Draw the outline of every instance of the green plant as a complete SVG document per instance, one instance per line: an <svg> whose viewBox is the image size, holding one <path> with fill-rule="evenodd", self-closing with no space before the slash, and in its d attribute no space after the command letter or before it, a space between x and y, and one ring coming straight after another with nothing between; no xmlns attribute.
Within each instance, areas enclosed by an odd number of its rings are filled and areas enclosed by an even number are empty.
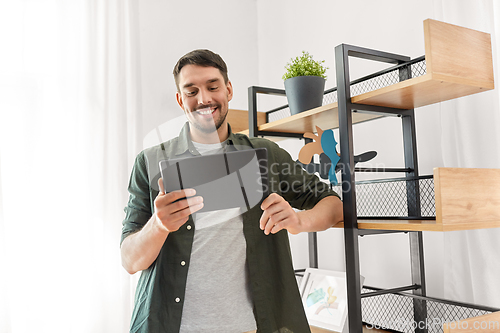
<svg viewBox="0 0 500 333"><path fill-rule="evenodd" d="M319 76L326 79L325 71L329 68L322 65L326 60L319 61L315 61L309 53L305 51L302 51L302 55L290 60L292 61L285 66L286 71L282 78L285 80L293 77L300 76Z"/></svg>

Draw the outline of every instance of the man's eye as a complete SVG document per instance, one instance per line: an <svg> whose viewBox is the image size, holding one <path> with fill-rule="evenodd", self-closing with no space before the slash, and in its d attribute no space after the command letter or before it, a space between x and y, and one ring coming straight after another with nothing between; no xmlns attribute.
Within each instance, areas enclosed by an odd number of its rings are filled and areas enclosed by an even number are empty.
<svg viewBox="0 0 500 333"><path fill-rule="evenodd" d="M187 94L185 95L190 96L194 96L196 93L196 91L189 91L185 93Z"/></svg>
<svg viewBox="0 0 500 333"><path fill-rule="evenodd" d="M214 91L218 89L218 87L213 87L209 88L209 90Z"/></svg>

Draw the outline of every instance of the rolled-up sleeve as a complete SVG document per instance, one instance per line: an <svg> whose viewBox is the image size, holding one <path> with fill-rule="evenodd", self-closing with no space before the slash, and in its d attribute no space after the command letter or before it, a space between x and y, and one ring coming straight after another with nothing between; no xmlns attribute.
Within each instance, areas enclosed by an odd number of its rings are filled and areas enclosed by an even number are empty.
<svg viewBox="0 0 500 333"><path fill-rule="evenodd" d="M127 205L124 210L125 212L125 218L122 223L123 227L120 245L126 237L142 229L142 228L148 221L152 215L151 206L150 187L149 185L147 169L143 151L136 158L131 174L128 188L129 194L129 200Z"/></svg>

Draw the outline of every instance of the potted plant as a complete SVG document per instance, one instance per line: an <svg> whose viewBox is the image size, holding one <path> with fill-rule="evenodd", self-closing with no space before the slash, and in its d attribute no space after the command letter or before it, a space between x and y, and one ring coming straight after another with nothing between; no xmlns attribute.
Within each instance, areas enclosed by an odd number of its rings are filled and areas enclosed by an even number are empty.
<svg viewBox="0 0 500 333"><path fill-rule="evenodd" d="M289 104L290 111L292 115L314 108L318 107L322 105L326 77L325 73L328 67L323 66L324 61L315 61L308 52L302 50L302 55L292 59L285 67L286 71L283 77L287 99Z"/></svg>

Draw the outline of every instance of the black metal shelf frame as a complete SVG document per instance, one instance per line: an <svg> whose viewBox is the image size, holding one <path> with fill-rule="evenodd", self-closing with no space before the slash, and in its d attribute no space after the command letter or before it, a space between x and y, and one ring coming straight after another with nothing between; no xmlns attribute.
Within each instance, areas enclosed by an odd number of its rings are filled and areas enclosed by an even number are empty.
<svg viewBox="0 0 500 333"><path fill-rule="evenodd" d="M380 113L394 114L394 110L366 105L361 106L351 103L351 97L349 63L349 57L355 57L374 61L378 61L400 65L410 61L410 57L343 44L335 47L335 53L338 105L340 150L341 162L345 167L341 169L344 216L344 230L348 303L349 332L362 332L362 317L360 271L356 199L355 172L354 172L352 116L353 110L362 110ZM405 167L412 170L405 173L407 177L418 177L418 169L416 143L414 110L397 110L402 120L403 132L403 140ZM412 284L420 287L413 290L413 294L426 296L422 232L409 232ZM399 78L411 78L411 71L401 65ZM415 311L415 322L425 321L426 315L425 311ZM413 208L407 212L409 216L420 216L420 203ZM418 191L414 199L418 202L420 196ZM414 307L426 308L420 305L417 300ZM417 333L426 332L424 328ZM408 191L407 195L415 195Z"/></svg>
<svg viewBox="0 0 500 333"><path fill-rule="evenodd" d="M348 306L349 333L361 333L363 324L377 324L389 312L402 316L399 304L380 306L380 300L389 297L403 297L407 304L405 308L407 319L418 325L406 332L417 333L425 333L442 332L442 330L428 330L428 325L419 325L429 319L428 310L432 312L442 306L441 319L457 320L453 311L446 308L466 308L459 319L463 319L479 314L496 311L497 309L433 298L426 296L423 243L423 234L419 231L371 230L359 230L357 221L364 218L403 219L435 219L435 216L421 216L420 186L415 185L415 181L432 178L431 176L419 176L416 141L415 114L413 109L408 110L351 103L351 97L360 93L376 89L425 74L425 56L411 60L410 57L344 44L335 47L335 58L337 87L325 91L324 105L328 95L333 96L338 105L340 153L341 157L342 191L344 214L344 228ZM402 122L405 168L354 168L353 143L352 112L367 112L400 117ZM358 240L360 236L403 232L409 235L411 277L412 285L387 289L361 286L360 279L359 247ZM400 172L405 174L404 178L389 180L404 182L406 187L406 199L408 203L406 216L358 216L356 201L356 184L384 182L388 180L376 180L360 182L355 181L355 172ZM248 88L249 123L249 137L274 136L294 138L303 138L303 134L259 131L257 123L257 94L286 95L285 90L254 86ZM369 60L395 64L389 68L350 82L349 57L355 57ZM309 267L318 268L317 241L317 233L309 233ZM269 115L287 109L287 105L266 112L266 123L270 120ZM370 87L358 89L352 87L366 83ZM298 269L297 276L306 270ZM387 327L392 332L400 331ZM411 291L410 295L401 291Z"/></svg>

